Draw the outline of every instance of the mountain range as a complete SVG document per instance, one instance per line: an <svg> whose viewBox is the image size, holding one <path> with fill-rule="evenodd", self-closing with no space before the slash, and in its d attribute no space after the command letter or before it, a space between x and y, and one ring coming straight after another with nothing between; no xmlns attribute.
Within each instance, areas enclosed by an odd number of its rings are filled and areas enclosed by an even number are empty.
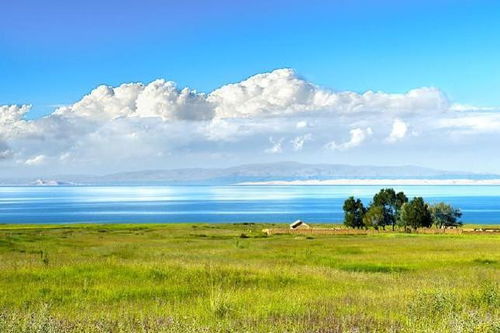
<svg viewBox="0 0 500 333"><path fill-rule="evenodd" d="M219 185L250 182L321 180L350 179L481 179L500 179L499 175L473 173L457 171L447 171L415 166L382 166L331 164L307 164L295 162L279 162L263 164L250 164L224 168L194 168L151 170L124 172L102 175L63 175L40 179L21 178L17 179L0 179L0 184L7 185L33 185L46 186L69 185L169 185L182 184Z"/></svg>

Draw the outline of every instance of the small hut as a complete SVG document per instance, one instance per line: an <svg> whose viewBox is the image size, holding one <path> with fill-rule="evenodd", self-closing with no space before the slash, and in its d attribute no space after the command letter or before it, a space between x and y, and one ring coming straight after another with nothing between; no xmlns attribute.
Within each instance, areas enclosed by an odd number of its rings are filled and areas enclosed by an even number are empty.
<svg viewBox="0 0 500 333"><path fill-rule="evenodd" d="M309 229L310 227L310 226L301 220L298 220L291 224L290 225L290 229L294 230L301 229Z"/></svg>

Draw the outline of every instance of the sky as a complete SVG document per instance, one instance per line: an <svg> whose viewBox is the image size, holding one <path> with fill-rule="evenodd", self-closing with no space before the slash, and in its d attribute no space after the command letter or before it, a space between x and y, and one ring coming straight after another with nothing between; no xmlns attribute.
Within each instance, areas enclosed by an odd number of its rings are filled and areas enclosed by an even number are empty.
<svg viewBox="0 0 500 333"><path fill-rule="evenodd" d="M417 165L452 170L500 173L500 154L496 144L500 138L500 24L500 2L479 0L363 1L162 1L156 0L17 1L0 1L0 176L47 175L53 173L107 173L131 170L205 166L216 167L249 163L290 160L308 162L386 165Z"/></svg>

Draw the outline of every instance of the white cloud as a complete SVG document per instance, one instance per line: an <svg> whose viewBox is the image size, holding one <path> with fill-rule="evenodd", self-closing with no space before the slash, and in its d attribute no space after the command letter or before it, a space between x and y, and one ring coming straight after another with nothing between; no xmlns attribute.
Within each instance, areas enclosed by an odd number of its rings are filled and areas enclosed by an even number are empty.
<svg viewBox="0 0 500 333"><path fill-rule="evenodd" d="M13 124L21 120L26 113L31 109L31 105L0 105L0 125L6 125Z"/></svg>
<svg viewBox="0 0 500 333"><path fill-rule="evenodd" d="M207 100L205 94L200 94L187 88L180 90L177 89L174 82L161 80L156 80L145 87L137 99L136 103L137 107L136 112L137 116L144 117L159 117L166 120L176 119L187 120L210 120L213 116L213 108Z"/></svg>
<svg viewBox="0 0 500 333"><path fill-rule="evenodd" d="M399 119L395 119L393 123L392 130L388 138L387 139L388 142L393 143L399 140L400 140L406 136L408 129L408 128L407 124L403 121Z"/></svg>
<svg viewBox="0 0 500 333"><path fill-rule="evenodd" d="M313 140L312 139L312 135L310 133L300 136L298 136L294 138L290 141L292 145L293 150L296 151L300 151L303 149L305 142Z"/></svg>
<svg viewBox="0 0 500 333"><path fill-rule="evenodd" d="M500 108L498 107L488 107L476 106L467 104L463 104L455 103L450 106L450 111L457 111L461 112L468 111L491 111L500 110Z"/></svg>
<svg viewBox="0 0 500 333"><path fill-rule="evenodd" d="M437 127L439 128L456 130L463 134L472 134L472 135L480 133L500 133L500 113L493 112L493 113L488 112L484 113L478 112L473 112L471 113L467 113L463 115L444 118L439 120L437 123Z"/></svg>
<svg viewBox="0 0 500 333"><path fill-rule="evenodd" d="M46 156L44 155L38 155L28 159L23 163L29 166L33 166L42 164L46 159Z"/></svg>
<svg viewBox="0 0 500 333"><path fill-rule="evenodd" d="M344 114L364 112L389 112L393 113L438 112L446 110L449 106L449 102L439 89L426 87L412 90L405 94L391 94L370 91L360 94L353 92L335 92L321 88L298 77L292 69L281 69L268 73L256 75L236 84L230 84L222 87L209 94L208 99L215 107L215 116L223 118L243 117L241 118L279 116L323 112L335 114Z"/></svg>
<svg viewBox="0 0 500 333"><path fill-rule="evenodd" d="M430 140L453 144L464 144L465 137L487 135L496 136L490 142L495 142L500 131L500 113L490 108L451 103L439 89L426 87L411 90L402 94L369 91L362 93L348 91L338 92L322 88L301 78L292 69L280 69L269 73L259 74L237 83L226 85L209 93L200 93L188 88L179 88L171 81L157 80L147 84L137 83L123 84L117 87L99 86L75 103L57 108L53 113L35 120L26 120L25 115L31 110L29 105L0 105L0 160L2 166L19 163L16 167L37 165L51 171L58 167L61 172L91 172L98 167L111 170L116 167L157 168L186 166L186 162L219 156L234 157L233 164L243 155L247 160L270 157L266 154L273 154L294 152L298 154L327 154L324 147L349 155L353 147L362 147L367 143L400 142L401 150L416 140ZM338 135L348 132L348 138L340 139ZM412 133L420 133L408 139L410 128Z"/></svg>
<svg viewBox="0 0 500 333"><path fill-rule="evenodd" d="M179 90L173 81L156 80L146 85L136 83L124 84L115 88L103 85L98 87L75 104L58 108L54 115L70 116L102 121L122 117L157 117L163 120L205 120L213 118L213 108L207 100L205 94L201 94L186 88Z"/></svg>
<svg viewBox="0 0 500 333"><path fill-rule="evenodd" d="M24 116L30 111L32 105L0 105L0 139L3 137L8 137L12 135L22 135L24 130L27 125L27 121L23 120Z"/></svg>
<svg viewBox="0 0 500 333"><path fill-rule="evenodd" d="M355 128L350 130L350 139L347 141L339 144L334 141L332 141L326 144L326 148L333 150L344 151L358 146L366 140L367 138L373 134L372 128L361 129L363 128Z"/></svg>
<svg viewBox="0 0 500 333"><path fill-rule="evenodd" d="M299 129L305 128L311 125L306 121L298 121L296 124L296 128Z"/></svg>
<svg viewBox="0 0 500 333"><path fill-rule="evenodd" d="M269 142L270 142L272 146L264 151L267 153L274 154L282 153L283 151L282 142L283 144L283 138L277 139L272 138L274 137L269 137Z"/></svg>
<svg viewBox="0 0 500 333"><path fill-rule="evenodd" d="M297 77L292 69L280 69L269 73L259 74L239 83L226 85L212 92L208 98L215 106L215 113L217 117L226 118L238 117L273 116L291 114L309 109L315 107L313 99L317 88L313 85Z"/></svg>

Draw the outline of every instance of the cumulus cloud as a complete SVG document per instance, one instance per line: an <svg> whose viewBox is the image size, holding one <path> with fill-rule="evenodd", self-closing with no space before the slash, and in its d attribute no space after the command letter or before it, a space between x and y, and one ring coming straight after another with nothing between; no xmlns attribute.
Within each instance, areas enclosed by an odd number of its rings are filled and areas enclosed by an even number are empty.
<svg viewBox="0 0 500 333"><path fill-rule="evenodd" d="M266 149L265 151L266 153L275 154L282 153L283 151L282 142L283 144L283 138L275 139L273 137L269 137L269 142L271 143L271 147Z"/></svg>
<svg viewBox="0 0 500 333"><path fill-rule="evenodd" d="M309 113L314 112L327 112L341 114L349 113L370 112L411 113L420 112L438 112L446 110L449 106L449 102L439 89L426 87L412 90L405 94L391 94L370 91L360 94L353 92L336 92L321 88L297 76L292 69L280 69L270 73L260 74L238 83L224 86L210 93L207 99L215 105L215 116L225 118L241 117L245 118L252 117L261 117L278 116Z"/></svg>
<svg viewBox="0 0 500 333"><path fill-rule="evenodd" d="M395 143L391 148L402 146L415 139L425 140L438 137L446 131L457 143L465 135L494 135L500 131L500 115L492 108L478 107L450 102L439 89L430 87L414 89L404 93L335 91L318 86L300 77L292 69L279 69L268 73L258 74L240 82L225 85L209 93L201 93L189 88L179 88L173 81L157 80L150 83L129 83L114 87L102 85L72 104L59 107L52 113L39 119L27 120L25 116L31 109L30 105L0 105L0 163L29 167L59 167L61 171L117 167L154 168L186 166L184 162L215 156L233 157L236 162L240 155L252 160L257 156L293 152L302 154L320 152L337 156L341 153L348 154L352 148L361 147L368 142L381 143L386 142ZM410 129L422 135L412 135L412 140L405 139Z"/></svg>
<svg viewBox="0 0 500 333"><path fill-rule="evenodd" d="M5 126L6 125L13 124L21 120L26 113L30 110L31 106L29 105L0 105L0 124Z"/></svg>
<svg viewBox="0 0 500 333"><path fill-rule="evenodd" d="M399 119L395 119L393 123L391 132L388 138L387 139L388 142L392 143L397 141L400 140L406 136L408 129L408 128L407 124L403 121Z"/></svg>
<svg viewBox="0 0 500 333"><path fill-rule="evenodd" d="M75 104L58 108L54 115L79 117L94 120L108 120L120 117L157 117L163 120L207 120L213 118L213 108L207 100L206 95L198 93L187 88L178 89L173 81L156 80L146 85L139 83L124 84L115 88L103 85L98 87Z"/></svg>
<svg viewBox="0 0 500 333"><path fill-rule="evenodd" d="M363 128L355 128L350 130L350 139L342 143L336 143L334 140L326 144L326 148L333 150L344 151L358 146L366 140L370 136L374 133L371 128L361 129Z"/></svg>
<svg viewBox="0 0 500 333"><path fill-rule="evenodd" d="M38 155L36 156L35 156L26 160L24 163L25 164L29 166L39 165L43 163L46 159L46 156L44 155Z"/></svg>
<svg viewBox="0 0 500 333"><path fill-rule="evenodd" d="M216 116L224 118L241 117L270 116L289 114L306 110L311 109L315 107L314 98L317 88L313 85L297 77L292 69L280 69L269 73L259 74L239 83L226 85L212 92L209 96L209 100L216 105L215 110Z"/></svg>
<svg viewBox="0 0 500 333"><path fill-rule="evenodd" d="M27 123L23 118L31 109L31 105L0 105L0 137L9 137L10 135L21 134L25 127Z"/></svg>
<svg viewBox="0 0 500 333"><path fill-rule="evenodd" d="M298 136L294 138L290 141L292 145L294 151L301 151L303 148L305 143L312 140L312 134L309 133L301 136Z"/></svg>

